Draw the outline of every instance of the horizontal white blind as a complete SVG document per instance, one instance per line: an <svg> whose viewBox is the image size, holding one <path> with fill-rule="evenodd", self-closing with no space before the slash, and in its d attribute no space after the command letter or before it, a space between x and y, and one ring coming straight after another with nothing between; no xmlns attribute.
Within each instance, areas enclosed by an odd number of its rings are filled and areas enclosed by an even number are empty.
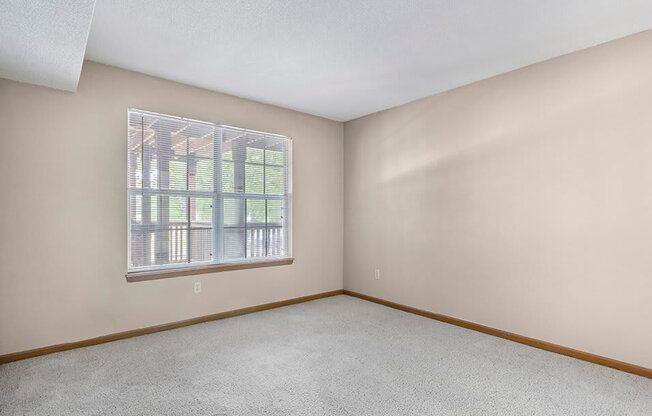
<svg viewBox="0 0 652 416"><path fill-rule="evenodd" d="M252 131L129 109L128 172L129 204L129 270L170 265L229 262L270 257L289 257L289 211L288 162L289 138L282 136Z"/></svg>

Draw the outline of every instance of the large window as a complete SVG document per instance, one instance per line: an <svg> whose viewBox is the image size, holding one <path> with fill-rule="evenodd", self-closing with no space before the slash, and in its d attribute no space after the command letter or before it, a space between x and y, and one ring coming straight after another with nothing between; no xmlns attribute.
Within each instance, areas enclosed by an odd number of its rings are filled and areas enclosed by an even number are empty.
<svg viewBox="0 0 652 416"><path fill-rule="evenodd" d="M289 137L241 129L136 110L128 110L128 157L129 271L135 271L188 265L215 264L290 257Z"/></svg>

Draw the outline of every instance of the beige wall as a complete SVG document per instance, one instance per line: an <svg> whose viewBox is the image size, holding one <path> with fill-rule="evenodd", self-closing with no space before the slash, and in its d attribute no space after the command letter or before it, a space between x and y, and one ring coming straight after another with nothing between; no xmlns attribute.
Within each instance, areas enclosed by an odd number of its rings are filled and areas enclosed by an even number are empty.
<svg viewBox="0 0 652 416"><path fill-rule="evenodd" d="M340 288L344 266L345 288L652 368L652 169L652 32L646 32L345 123L345 145L341 123L88 62L75 95L0 79L0 354L71 341ZM126 107L136 108L289 135L294 138L294 265L126 284ZM191 285L201 280L203 293L194 296ZM343 217L343 149L346 196ZM381 280L373 280L374 268L381 269Z"/></svg>
<svg viewBox="0 0 652 416"><path fill-rule="evenodd" d="M239 308L342 288L343 127L341 123L208 91L86 61L77 93L68 93L0 79L0 354L67 342ZM125 282L127 244L126 191L126 110L131 107L293 136L293 179L294 265L136 283ZM192 294L194 281L202 281L202 294Z"/></svg>
<svg viewBox="0 0 652 416"><path fill-rule="evenodd" d="M362 293L652 368L652 30L643 33L506 74L346 123L345 128L345 288ZM381 280L373 280L374 268L381 269Z"/></svg>

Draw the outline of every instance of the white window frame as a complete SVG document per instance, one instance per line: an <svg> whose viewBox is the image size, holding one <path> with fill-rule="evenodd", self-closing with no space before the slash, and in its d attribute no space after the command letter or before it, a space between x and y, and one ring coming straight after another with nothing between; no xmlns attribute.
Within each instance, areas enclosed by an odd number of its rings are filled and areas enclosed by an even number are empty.
<svg viewBox="0 0 652 416"><path fill-rule="evenodd" d="M145 272L163 271L181 269L197 269L203 267L251 263L254 268L256 263L267 263L274 264L279 260L292 259L292 165L292 138L284 135L224 125L133 108L128 108L127 115L127 252L127 275ZM211 126L216 130L213 142L214 149L213 168L213 191L150 189L138 188L131 188L129 181L129 116L132 112L150 116L174 119L185 122L203 124ZM212 221L211 261L195 262L176 263L131 267L131 245L132 241L131 230L132 225L131 212L131 196L135 194L146 195L159 195L167 193L174 196L179 195L192 197L213 198ZM242 132L244 134L252 134L287 140L287 147L285 169L285 176L287 183L287 193L283 195L261 194L238 192L222 192L222 134L225 129ZM262 256L229 260L224 261L223 254L224 231L223 212L224 208L223 198L251 199L280 200L286 201L282 227L286 240L285 254L280 256ZM247 226L245 221L245 240Z"/></svg>

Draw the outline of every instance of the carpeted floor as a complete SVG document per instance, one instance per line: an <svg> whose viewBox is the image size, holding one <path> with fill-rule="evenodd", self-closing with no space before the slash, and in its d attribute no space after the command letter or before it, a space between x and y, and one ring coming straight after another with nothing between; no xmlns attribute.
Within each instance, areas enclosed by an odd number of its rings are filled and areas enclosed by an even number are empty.
<svg viewBox="0 0 652 416"><path fill-rule="evenodd" d="M31 359L0 366L0 415L407 415L652 415L652 380L620 372L445 324L346 296L339 296L253 314Z"/></svg>

